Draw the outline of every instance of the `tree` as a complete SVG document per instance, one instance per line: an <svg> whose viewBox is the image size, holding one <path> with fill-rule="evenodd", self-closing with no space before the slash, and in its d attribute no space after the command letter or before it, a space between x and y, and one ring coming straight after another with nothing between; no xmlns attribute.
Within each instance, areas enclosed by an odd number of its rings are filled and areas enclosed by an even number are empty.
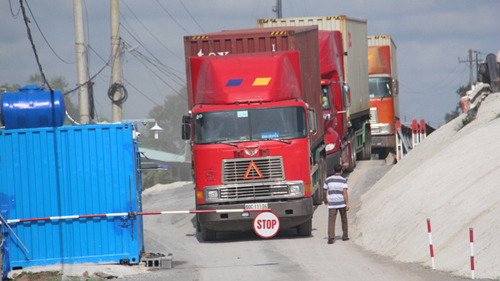
<svg viewBox="0 0 500 281"><path fill-rule="evenodd" d="M187 90L184 86L180 91L180 95L169 95L161 106L156 106L149 112L148 117L156 120L158 124L163 130L159 132L159 139L154 139L154 132L149 129L155 124L150 124L146 127L146 131L143 132L143 137L141 137L141 142L144 147L176 154L183 154L185 143L181 137L181 126L182 116L187 114Z"/></svg>
<svg viewBox="0 0 500 281"><path fill-rule="evenodd" d="M446 123L450 122L452 120L460 115L463 111L460 100L459 101L455 109L449 113L446 113L444 118ZM464 96L465 96L466 92L471 89L470 82L468 85L464 86L460 86L456 93L460 98Z"/></svg>
<svg viewBox="0 0 500 281"><path fill-rule="evenodd" d="M175 154L184 154L185 144L181 137L181 126L182 116L187 113L187 90L184 86L180 91L180 95L172 95L168 96L162 105L155 106L148 114L148 118L154 118L163 130L159 132L159 139L154 139L154 132L149 129L155 124L149 124L142 133L141 140L141 146L152 149L168 152ZM159 170L161 171L143 171L142 178L143 190L157 184L167 184L179 180L172 175L170 171Z"/></svg>
<svg viewBox="0 0 500 281"><path fill-rule="evenodd" d="M58 77L51 78L49 82L50 87L54 90L59 90L63 93L67 91L68 84L65 77L61 76L56 76ZM66 109L72 116L78 116L79 110L73 103L69 96L65 94L64 98ZM45 86L46 90L48 88L39 73L32 75L31 74L27 83L33 85ZM67 118L66 119L64 125L72 125L71 121Z"/></svg>

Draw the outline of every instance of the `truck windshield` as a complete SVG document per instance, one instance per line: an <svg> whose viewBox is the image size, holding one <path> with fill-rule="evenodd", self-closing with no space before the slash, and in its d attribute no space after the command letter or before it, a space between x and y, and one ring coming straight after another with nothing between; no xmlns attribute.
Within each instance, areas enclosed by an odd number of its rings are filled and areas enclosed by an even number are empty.
<svg viewBox="0 0 500 281"><path fill-rule="evenodd" d="M328 86L326 85L322 85L322 103L323 111L326 111L331 109L330 107L330 103L328 90Z"/></svg>
<svg viewBox="0 0 500 281"><path fill-rule="evenodd" d="M222 142L255 141L270 139L288 139L305 138L307 135L306 116L305 111L302 107L274 107L270 108L241 109L237 110L208 112L198 113L194 115L194 142L197 144L208 144Z"/></svg>
<svg viewBox="0 0 500 281"><path fill-rule="evenodd" d="M392 95L392 82L390 78L382 78L379 77L375 78L369 78L369 86L370 98L376 98L391 97Z"/></svg>

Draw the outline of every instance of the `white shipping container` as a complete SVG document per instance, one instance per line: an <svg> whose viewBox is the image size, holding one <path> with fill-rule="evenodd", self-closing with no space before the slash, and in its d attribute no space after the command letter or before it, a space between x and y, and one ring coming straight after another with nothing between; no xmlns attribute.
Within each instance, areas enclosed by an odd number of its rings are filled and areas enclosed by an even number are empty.
<svg viewBox="0 0 500 281"><path fill-rule="evenodd" d="M370 105L368 71L367 36L367 21L364 19L359 19L349 18L345 16L327 16L323 17L286 18L276 19L258 19L258 27L302 26L317 25L319 30L340 31L342 34L344 53L344 60L345 82L350 86L351 92L351 105L348 112L350 120L352 120L369 114Z"/></svg>

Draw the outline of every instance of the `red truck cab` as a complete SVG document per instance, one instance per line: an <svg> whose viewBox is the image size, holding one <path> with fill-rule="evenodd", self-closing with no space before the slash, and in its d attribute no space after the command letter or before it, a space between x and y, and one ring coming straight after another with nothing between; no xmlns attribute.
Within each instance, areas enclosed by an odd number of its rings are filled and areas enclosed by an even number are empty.
<svg viewBox="0 0 500 281"><path fill-rule="evenodd" d="M344 82L344 68L343 57L342 36L340 31L319 31L318 34L320 53L322 100L323 115L325 130L325 138L327 158L327 175L333 175L333 166L336 164L342 164L344 169L348 171L352 171L355 162L351 139L348 138L347 113L347 109L349 106L349 88Z"/></svg>
<svg viewBox="0 0 500 281"><path fill-rule="evenodd" d="M197 210L218 210L223 212L197 214L197 226L204 240L215 240L217 231L243 231L251 229L255 213L223 213L224 209L248 209L269 208L279 217L281 229L296 227L299 235L308 237L312 231L313 195L318 194L322 183L313 183L314 176L325 170L323 161L311 152L312 135L317 134L317 113L302 93L301 70L298 51L243 54L220 56L190 57L190 71L193 95L190 116L184 118L183 138L191 140ZM186 130L191 130L192 136L186 135ZM324 151L324 146L312 151ZM318 106L320 96L316 95Z"/></svg>

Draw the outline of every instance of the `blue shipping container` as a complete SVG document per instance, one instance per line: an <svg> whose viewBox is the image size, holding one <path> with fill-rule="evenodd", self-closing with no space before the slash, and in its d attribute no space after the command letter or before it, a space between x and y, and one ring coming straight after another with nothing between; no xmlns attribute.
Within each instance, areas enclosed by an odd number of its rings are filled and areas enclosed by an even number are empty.
<svg viewBox="0 0 500 281"><path fill-rule="evenodd" d="M133 124L115 124L107 125L66 126L55 128L0 130L0 214L7 220L65 216L141 212L141 181L139 170L138 142L133 136L135 130ZM54 264L117 262L139 263L140 254L144 251L142 216L128 216L67 219L11 223L10 227L30 252L27 252L19 241L6 226L2 224L4 263L4 272L31 266L42 266Z"/></svg>

